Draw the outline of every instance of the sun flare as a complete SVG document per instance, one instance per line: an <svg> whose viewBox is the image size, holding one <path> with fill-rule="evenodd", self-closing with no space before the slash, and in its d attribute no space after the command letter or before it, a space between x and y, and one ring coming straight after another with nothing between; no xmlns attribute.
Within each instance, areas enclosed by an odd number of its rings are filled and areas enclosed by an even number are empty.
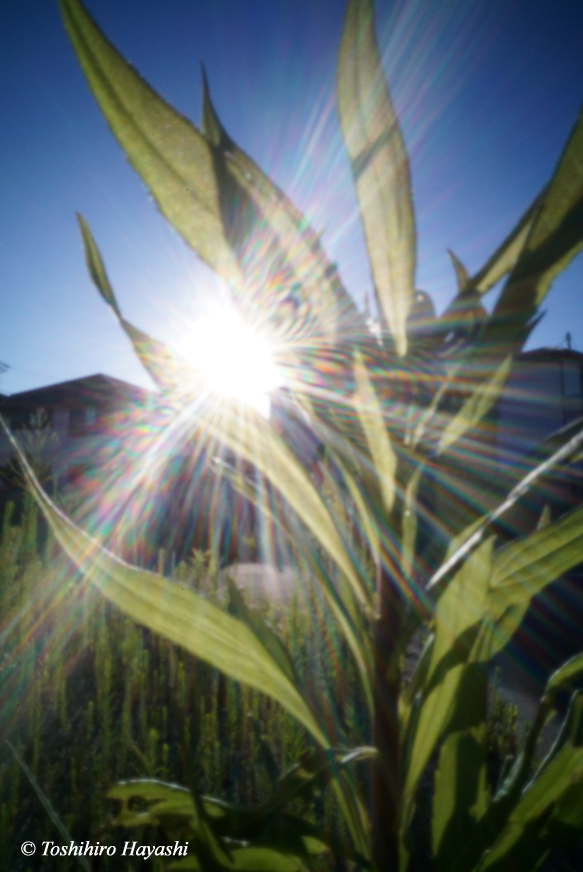
<svg viewBox="0 0 583 872"><path fill-rule="evenodd" d="M198 318L180 345L180 351L196 368L209 389L219 397L235 399L246 403L267 416L270 408L269 393L283 384L281 373L273 362L271 350L267 341L246 324L234 309L217 307Z"/></svg>

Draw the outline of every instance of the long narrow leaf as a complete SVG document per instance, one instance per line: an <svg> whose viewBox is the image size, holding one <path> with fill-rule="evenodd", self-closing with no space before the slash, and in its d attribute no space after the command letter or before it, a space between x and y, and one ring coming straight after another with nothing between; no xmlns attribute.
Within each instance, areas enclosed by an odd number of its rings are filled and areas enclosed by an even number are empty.
<svg viewBox="0 0 583 872"><path fill-rule="evenodd" d="M545 191L519 258L497 302L491 321L491 327L485 341L508 346L535 314L537 308L544 298L555 276L563 270L583 246L583 113L576 123L567 142L551 180Z"/></svg>
<svg viewBox="0 0 583 872"><path fill-rule="evenodd" d="M281 494L344 575L351 589L351 594L368 614L371 610L370 596L362 582L339 534L333 519L313 484L303 465L297 461L266 420L249 409L240 408L236 411L227 408L220 417L207 417L204 422L208 432L233 451L253 464ZM367 698L371 704L370 670L371 666L367 650L360 639L350 618L351 604L343 604L338 592L331 583L326 583L322 589L330 607L342 630L359 670Z"/></svg>
<svg viewBox="0 0 583 872"><path fill-rule="evenodd" d="M374 468L380 487L386 512L390 514L395 503L397 458L391 443L390 436L382 415L382 408L369 379L360 354L356 354L355 361L355 377L357 392L355 399L356 410L362 426L373 463Z"/></svg>
<svg viewBox="0 0 583 872"><path fill-rule="evenodd" d="M520 255L544 197L546 186L525 212L517 224L486 263L469 281L468 287L477 291L483 295L513 268Z"/></svg>
<svg viewBox="0 0 583 872"><path fill-rule="evenodd" d="M308 329L313 342L319 337L327 342L358 341L369 334L363 317L342 284L336 269L326 256L317 235L304 216L286 196L237 145L226 132L219 119L211 99L206 76L203 69L203 132L218 150L222 158L221 171L229 178L229 187L236 186L231 197L242 200L247 197L256 210L255 235L250 239L242 267L248 274L259 270L268 275L270 262L274 281L270 283L269 294L273 299L266 299L267 288L258 288L263 308L276 307L279 319L283 310L294 323L287 328L297 333L300 321L306 321L301 326L304 332ZM256 262L259 256L262 260L261 266Z"/></svg>
<svg viewBox="0 0 583 872"><path fill-rule="evenodd" d="M436 589L443 586L450 574L482 539L486 532L494 522L503 515L547 473L564 461L574 456L579 450L583 442L583 429L573 435L568 431L568 441L564 442L552 455L525 476L512 490L503 503L479 521L468 528L468 536L461 534L459 539L460 545L453 553L449 554L442 566L432 577L427 586L428 590Z"/></svg>
<svg viewBox="0 0 583 872"><path fill-rule="evenodd" d="M39 485L26 460L19 451L19 458L35 498L59 544L88 579L110 600L135 620L206 661L234 679L257 689L277 700L284 708L297 718L323 747L328 747L327 740L296 688L248 626L193 592L158 575L132 566L116 557L70 520L56 507ZM17 443L10 437L13 447L18 451Z"/></svg>
<svg viewBox="0 0 583 872"><path fill-rule="evenodd" d="M499 398L510 372L513 357L508 356L501 363L492 377L486 381L473 387L470 397L466 400L461 408L448 424L442 433L437 453L442 453L457 441L471 428L476 426L492 408Z"/></svg>
<svg viewBox="0 0 583 872"><path fill-rule="evenodd" d="M239 287L241 283L239 267L225 237L219 206L219 194L214 168L212 146L187 119L180 115L150 87L107 40L78 0L60 0L60 7L68 34L91 89L111 129L130 161L145 183L165 216L198 255L233 287Z"/></svg>
<svg viewBox="0 0 583 872"><path fill-rule="evenodd" d="M77 217L81 232L88 271L98 291L111 308L131 343L138 358L155 383L165 392L173 394L198 393L202 390L201 380L196 370L183 358L160 341L154 339L127 321L123 316L107 274L100 252L85 219L79 213Z"/></svg>
<svg viewBox="0 0 583 872"><path fill-rule="evenodd" d="M349 0L338 59L338 107L342 132L350 159L360 207L379 309L384 315L392 333L398 354L405 355L407 348L406 322L414 291L415 251L415 226L412 202L408 156L384 76L373 24L373 5L371 0Z"/></svg>

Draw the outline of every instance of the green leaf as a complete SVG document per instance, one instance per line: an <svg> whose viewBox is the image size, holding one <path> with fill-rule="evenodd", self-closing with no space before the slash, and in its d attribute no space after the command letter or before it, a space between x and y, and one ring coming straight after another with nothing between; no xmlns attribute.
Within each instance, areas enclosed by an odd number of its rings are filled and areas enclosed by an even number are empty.
<svg viewBox="0 0 583 872"><path fill-rule="evenodd" d="M77 214L83 242L88 271L98 291L111 308L132 344L137 357L153 380L164 392L179 395L199 393L203 390L199 374L185 359L162 343L152 338L124 319L112 288L100 253L86 221L81 215Z"/></svg>
<svg viewBox="0 0 583 872"><path fill-rule="evenodd" d="M23 772L36 794L45 811L59 833L64 843L68 843L72 842L71 836L61 819L57 813L32 772L23 759L20 754L10 741L6 739L5 743L15 758ZM76 859L80 866L87 872L91 872L91 868L88 860L82 856L77 856Z"/></svg>
<svg viewBox="0 0 583 872"><path fill-rule="evenodd" d="M406 487L403 514L403 528L401 546L401 562L403 571L406 577L412 579L414 575L415 548L418 524L418 512L417 495L420 482L425 471L425 464L419 464L414 471Z"/></svg>
<svg viewBox="0 0 583 872"><path fill-rule="evenodd" d="M226 406L220 416L206 416L204 422L207 432L241 457L252 463L281 494L303 524L307 527L347 580L351 594L367 615L371 613L372 606L370 596L361 579L338 531L334 519L317 491L304 466L294 456L277 434L270 423L249 408L230 408ZM320 574L318 578L324 595L353 655L360 674L367 699L372 706L370 678L372 669L367 641L359 635L351 618L352 603L344 603L337 589L328 576Z"/></svg>
<svg viewBox="0 0 583 872"><path fill-rule="evenodd" d="M458 290L458 294L462 294L468 285L470 280L469 274L466 268L454 252L448 249L448 254L452 262L455 272Z"/></svg>
<svg viewBox="0 0 583 872"><path fill-rule="evenodd" d="M212 104L206 75L203 68L203 132L217 149L220 157L216 166L225 183L221 188L223 192L229 191L231 209L248 210L239 223L246 232L245 251L240 251L240 262L250 281L245 290L248 300L242 302L251 307L258 304L268 316L272 327L282 319L282 336L300 338L308 332L322 353L331 341L338 343L357 341L369 335L364 318L343 286L334 265L327 258L317 235L304 216L285 195L237 145L225 131ZM256 283L258 273L269 278ZM317 366L316 351L312 348L313 364ZM224 213L230 209L225 202Z"/></svg>
<svg viewBox="0 0 583 872"><path fill-rule="evenodd" d="M226 239L219 204L219 192L215 174L212 146L189 121L178 113L150 87L107 40L78 0L60 0L60 7L67 32L90 87L110 127L131 163L142 178L159 206L162 213L200 257L233 287L241 286L240 270Z"/></svg>
<svg viewBox="0 0 583 872"><path fill-rule="evenodd" d="M408 156L383 73L373 22L373 5L371 0L349 0L339 53L337 85L339 117L356 187L379 310L385 317L393 336L398 354L405 355L407 348L406 322L414 291L415 255L415 226L412 202Z"/></svg>
<svg viewBox="0 0 583 872"><path fill-rule="evenodd" d="M488 611L491 623L493 654L501 649L519 626L533 596L564 573L580 562L583 549L583 506L566 514L557 520L523 538L514 541L498 551L494 558L490 592L488 596Z"/></svg>
<svg viewBox="0 0 583 872"><path fill-rule="evenodd" d="M580 115L567 142L551 180L544 192L529 233L518 260L497 302L491 321L490 341L498 341L508 346L516 334L520 338L523 327L533 316L546 294L553 280L583 247L583 115Z"/></svg>
<svg viewBox="0 0 583 872"><path fill-rule="evenodd" d="M567 687L580 680L583 675L583 652L574 656L555 671L548 680L547 687L547 693L552 693L559 689Z"/></svg>
<svg viewBox="0 0 583 872"><path fill-rule="evenodd" d="M469 287L483 294L496 284L501 278L513 268L520 255L544 197L546 191L546 187L528 208L515 227L481 269L470 280Z"/></svg>
<svg viewBox="0 0 583 872"><path fill-rule="evenodd" d="M463 436L471 427L475 427L491 409L497 401L508 377L513 362L512 357L508 356L504 359L490 379L473 387L470 397L466 400L459 411L447 425L444 430L441 437L438 450L439 454L443 452Z"/></svg>
<svg viewBox="0 0 583 872"><path fill-rule="evenodd" d="M355 376L357 391L354 402L358 416L362 426L377 478L380 486L384 506L388 515L392 511L395 499L397 458L392 446L388 430L384 422L381 405L368 377L361 355L357 352L355 356Z"/></svg>
<svg viewBox="0 0 583 872"><path fill-rule="evenodd" d="M529 472L511 491L503 502L495 509L469 526L453 541L443 564L428 582L427 589L435 592L444 587L452 572L471 551L481 542L484 535L494 522L500 518L511 508L545 475L560 464L576 456L583 442L583 430L573 433L569 426L565 431L564 438L560 440L560 446L546 459ZM551 447L555 446L555 435L551 441Z"/></svg>
<svg viewBox="0 0 583 872"><path fill-rule="evenodd" d="M567 848L569 839L573 845L579 841L583 825L583 748L568 743L525 792L508 817L506 824L478 866L476 872L503 872L510 868L519 872L529 872L536 867L555 843Z"/></svg>
<svg viewBox="0 0 583 872"><path fill-rule="evenodd" d="M476 663L466 665L476 640L486 607L489 581L491 575L493 538L482 543L470 556L452 580L438 601L435 614L435 636L431 649L430 661L423 686L423 702L414 726L414 736L406 738L411 748L409 759L404 762L404 799L406 811L405 823L410 811L419 779L427 764L436 745L448 727L454 726L460 715L457 705L465 703L459 687L467 686L469 693L480 684L483 667ZM472 726L481 724L481 697L478 696L475 706L468 704L466 713Z"/></svg>
<svg viewBox="0 0 583 872"><path fill-rule="evenodd" d="M81 232L88 271L96 287L104 299L113 310L119 320L122 318L120 310L112 288L100 253L88 225L83 216L78 213L76 215Z"/></svg>
<svg viewBox="0 0 583 872"><path fill-rule="evenodd" d="M435 778L432 824L434 862L435 872L449 872L452 868L452 859L459 851L459 846L472 839L477 824L486 810L488 795L485 760L485 725L479 728L465 731L457 731L449 735L444 742L439 755L439 763Z"/></svg>
<svg viewBox="0 0 583 872"><path fill-rule="evenodd" d="M227 575L227 581L229 596L229 612L249 627L255 636L269 653L289 680L297 687L298 677L291 657L284 643L277 634L264 620L260 612L248 606L245 602L239 590L231 577Z"/></svg>
<svg viewBox="0 0 583 872"><path fill-rule="evenodd" d="M247 625L224 612L194 592L153 573L131 566L113 555L65 516L52 502L39 485L26 460L19 451L19 457L36 500L59 544L83 573L107 598L135 620L199 657L234 679L257 689L275 699L306 728L323 747L329 746L327 740L295 686ZM18 452L17 444L12 440L13 445Z"/></svg>

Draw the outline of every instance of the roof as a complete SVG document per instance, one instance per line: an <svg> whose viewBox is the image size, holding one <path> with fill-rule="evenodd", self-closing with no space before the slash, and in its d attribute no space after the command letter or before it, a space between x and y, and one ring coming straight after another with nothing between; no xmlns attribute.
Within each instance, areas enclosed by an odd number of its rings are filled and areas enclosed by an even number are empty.
<svg viewBox="0 0 583 872"><path fill-rule="evenodd" d="M29 408L33 406L43 406L66 405L79 402L101 404L105 402L110 402L112 398L139 404L147 404L157 395L153 392L112 377L101 374L96 374L80 378L10 395L0 397L0 404L5 407L18 408Z"/></svg>
<svg viewBox="0 0 583 872"><path fill-rule="evenodd" d="M521 352L516 356L516 360L522 362L544 362L569 360L576 362L583 363L583 353L575 350L562 348L542 347L542 348Z"/></svg>

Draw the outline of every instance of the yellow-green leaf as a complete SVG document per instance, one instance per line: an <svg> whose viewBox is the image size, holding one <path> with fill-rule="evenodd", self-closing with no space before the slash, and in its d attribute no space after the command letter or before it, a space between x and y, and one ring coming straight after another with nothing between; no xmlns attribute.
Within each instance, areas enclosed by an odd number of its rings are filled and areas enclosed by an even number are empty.
<svg viewBox="0 0 583 872"><path fill-rule="evenodd" d="M398 354L405 355L407 348L406 322L414 291L415 255L415 226L412 202L408 156L386 83L374 30L372 0L349 0L339 53L337 85L339 117L356 187L378 304L392 333Z"/></svg>
<svg viewBox="0 0 583 872"><path fill-rule="evenodd" d="M369 379L361 355L357 352L355 356L355 364L354 368L357 392L354 401L359 420L362 426L375 471L380 487L385 509L388 514L392 511L395 499L397 458L391 442L388 430L383 418L382 407Z"/></svg>
<svg viewBox="0 0 583 872"><path fill-rule="evenodd" d="M462 293L468 285L470 280L469 274L465 266L455 254L454 252L448 249L448 254L452 262L456 276L457 285L458 289L458 293Z"/></svg>
<svg viewBox="0 0 583 872"><path fill-rule="evenodd" d="M498 399L510 372L512 364L512 356L507 356L498 367L491 378L473 387L470 397L466 400L461 408L445 428L441 436L438 453L442 453L459 439L469 429L477 425L491 409Z"/></svg>
<svg viewBox="0 0 583 872"><path fill-rule="evenodd" d="M25 458L20 454L21 463L36 500L59 544L84 575L112 602L135 620L214 666L232 678L257 689L275 699L301 723L324 748L328 747L328 741L297 689L249 627L192 591L153 573L129 565L112 554L88 534L79 528L58 509L39 485Z"/></svg>
<svg viewBox="0 0 583 872"><path fill-rule="evenodd" d="M363 583L338 531L335 522L301 462L297 460L277 434L270 423L249 407L225 405L224 409L216 415L204 415L204 425L207 432L238 455L252 463L276 488L333 561L346 580L352 595L367 614L371 614L372 606L370 595ZM359 670L368 701L372 705L370 679L372 667L368 642L359 635L350 617L352 605L343 601L338 590L330 580L320 577L323 593L345 637Z"/></svg>
<svg viewBox="0 0 583 872"><path fill-rule="evenodd" d="M128 322L123 316L111 285L99 250L85 219L79 213L77 217L81 232L88 271L98 291L111 308L130 341L138 358L155 383L165 392L179 395L199 393L204 389L199 374L183 357L169 348L163 343L154 339Z"/></svg>
<svg viewBox="0 0 583 872"><path fill-rule="evenodd" d="M250 202L256 211L255 230L251 229L242 266L247 276L244 305L260 305L269 319L272 327L281 322L281 335L285 339L311 336L312 341L325 347L332 341L339 345L368 336L365 320L342 284L336 269L326 256L317 235L304 216L286 196L238 146L225 131L212 103L206 77L203 70L203 132L218 150L221 157L220 170L225 176L232 199Z"/></svg>
<svg viewBox="0 0 583 872"><path fill-rule="evenodd" d="M172 108L146 83L104 36L78 0L59 0L62 16L73 47L92 91L110 127L131 163L142 178L159 206L162 213L200 257L232 286L237 288L241 283L239 267L225 237L219 203L219 194L214 168L212 146L191 123Z"/></svg>
<svg viewBox="0 0 583 872"><path fill-rule="evenodd" d="M538 208L525 244L495 307L493 325L495 331L508 330L508 324L519 327L530 319L545 296L555 276L562 271L583 246L583 114L580 114L563 151L551 180L542 195L542 202Z"/></svg>
<svg viewBox="0 0 583 872"><path fill-rule="evenodd" d="M528 208L515 227L485 264L472 278L469 283L469 287L483 294L496 284L501 278L513 268L521 253L536 216L538 210L542 202L546 188L542 191Z"/></svg>

